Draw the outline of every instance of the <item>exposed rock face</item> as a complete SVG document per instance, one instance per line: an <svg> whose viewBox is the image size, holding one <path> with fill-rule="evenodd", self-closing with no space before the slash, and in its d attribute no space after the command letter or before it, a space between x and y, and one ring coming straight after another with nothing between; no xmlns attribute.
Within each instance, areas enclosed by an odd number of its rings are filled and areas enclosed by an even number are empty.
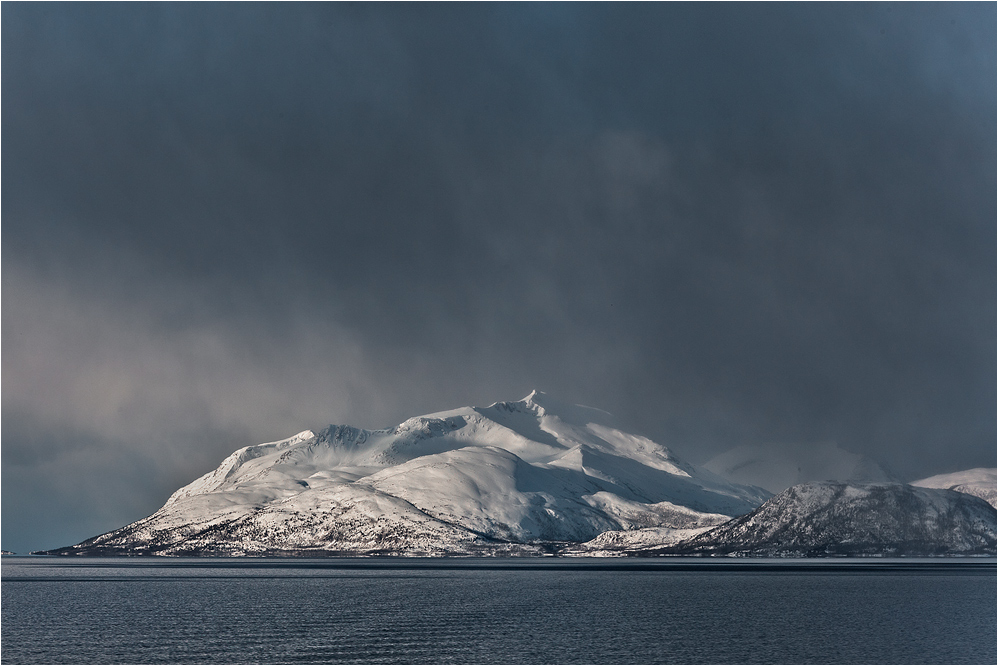
<svg viewBox="0 0 998 666"><path fill-rule="evenodd" d="M673 546L647 549L644 554L718 554L758 556L894 555L899 556L972 555L994 555L996 551L996 513L994 508L979 498L949 490L919 488L904 484L869 484L861 485L827 482L797 485L772 498L754 511Z"/></svg>

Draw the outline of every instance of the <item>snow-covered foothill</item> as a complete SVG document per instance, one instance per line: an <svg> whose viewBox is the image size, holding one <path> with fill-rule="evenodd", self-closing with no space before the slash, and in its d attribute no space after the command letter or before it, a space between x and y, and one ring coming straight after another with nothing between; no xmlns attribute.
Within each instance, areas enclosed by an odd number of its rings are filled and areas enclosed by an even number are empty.
<svg viewBox="0 0 998 666"><path fill-rule="evenodd" d="M912 482L912 485L927 488L942 488L965 493L979 497L990 503L994 507L998 506L998 482L996 482L996 468L976 468L957 472L937 475Z"/></svg>
<svg viewBox="0 0 998 666"><path fill-rule="evenodd" d="M909 556L965 555L994 555L996 551L996 509L979 498L946 489L922 488L900 483L858 484L824 482L796 485L773 497L753 512L733 519L677 545L658 551L674 554L772 556L886 555Z"/></svg>

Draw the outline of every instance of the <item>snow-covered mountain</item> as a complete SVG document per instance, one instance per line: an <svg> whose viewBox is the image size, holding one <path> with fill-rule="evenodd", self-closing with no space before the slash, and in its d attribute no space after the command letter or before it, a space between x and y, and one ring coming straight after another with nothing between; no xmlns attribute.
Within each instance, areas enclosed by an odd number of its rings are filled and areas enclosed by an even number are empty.
<svg viewBox="0 0 998 666"><path fill-rule="evenodd" d="M175 492L156 514L125 527L56 552L85 554L136 553L180 554L375 553L420 554L497 554L545 552L560 542L585 542L602 535L650 529L660 543L692 535L758 507L770 495L762 489L734 484L676 458L666 447L615 427L611 416L600 410L562 403L535 391L521 401L458 409L412 418L393 428L373 431L334 425L315 433L307 430L285 440L241 448L226 458L218 468Z"/></svg>
<svg viewBox="0 0 998 666"><path fill-rule="evenodd" d="M978 497L945 489L921 488L899 483L873 484L852 484L825 482L796 485L770 499L756 510L675 545L646 549L645 554L729 554L759 556L887 555L921 556L944 555L994 555L996 551L996 510Z"/></svg>
<svg viewBox="0 0 998 666"><path fill-rule="evenodd" d="M836 481L862 483L894 482L899 480L882 465L868 456L849 452L832 443L814 443L805 445L770 444L739 446L715 457L702 466L707 469L735 483L761 487L773 493L779 493L794 485L816 481Z"/></svg>
<svg viewBox="0 0 998 666"><path fill-rule="evenodd" d="M981 498L990 503L993 507L997 506L996 501L998 497L998 482L996 482L996 468L976 468L964 471L937 475L912 482L912 485L927 488L944 488L973 495Z"/></svg>
<svg viewBox="0 0 998 666"><path fill-rule="evenodd" d="M664 446L618 428L609 413L561 402L536 391L519 401L464 408L412 418L393 428L373 431L338 425L236 450L214 470L175 492L155 515L52 554L185 554L498 555L558 553L568 555L746 554L759 555L894 554L978 554L995 552L995 508L972 494L893 483L853 484L829 482L797 485L775 497L760 487L739 484L680 460ZM882 476L886 471L834 446L812 453L811 468L792 461L798 476L819 469L831 477ZM964 489L994 488L994 470L973 471L920 481ZM778 461L743 449L741 461ZM729 456L728 465L712 465L729 473L750 465L729 466L738 456ZM751 480L780 484L771 475Z"/></svg>

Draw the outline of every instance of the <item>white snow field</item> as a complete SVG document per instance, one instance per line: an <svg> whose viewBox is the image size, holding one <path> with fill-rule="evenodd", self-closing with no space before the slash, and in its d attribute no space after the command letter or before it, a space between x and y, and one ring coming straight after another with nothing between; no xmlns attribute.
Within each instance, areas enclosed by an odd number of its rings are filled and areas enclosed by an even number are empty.
<svg viewBox="0 0 998 666"><path fill-rule="evenodd" d="M600 410L561 403L536 390L522 400L453 410L412 418L393 428L373 431L332 425L318 432L306 431L280 441L241 448L226 458L218 468L175 492L154 515L62 551L83 553L234 554L527 554L544 552L553 543L599 541L579 551L623 550L648 543L671 543L753 510L771 495L762 489L732 483L678 459L664 446L614 427L612 416Z"/></svg>
<svg viewBox="0 0 998 666"><path fill-rule="evenodd" d="M996 482L996 468L976 468L957 472L937 475L912 482L912 485L927 488L940 488L953 490L973 495L983 499L995 507L998 494L998 482Z"/></svg>

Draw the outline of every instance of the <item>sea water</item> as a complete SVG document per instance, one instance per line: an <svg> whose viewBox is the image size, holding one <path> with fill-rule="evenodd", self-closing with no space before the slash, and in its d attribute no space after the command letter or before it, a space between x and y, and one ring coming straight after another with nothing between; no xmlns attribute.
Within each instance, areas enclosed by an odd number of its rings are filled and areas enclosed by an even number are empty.
<svg viewBox="0 0 998 666"><path fill-rule="evenodd" d="M413 559L3 558L1 568L0 662L5 663L483 663L530 664L787 663L996 663L996 560L827 560L811 561L719 560Z"/></svg>

